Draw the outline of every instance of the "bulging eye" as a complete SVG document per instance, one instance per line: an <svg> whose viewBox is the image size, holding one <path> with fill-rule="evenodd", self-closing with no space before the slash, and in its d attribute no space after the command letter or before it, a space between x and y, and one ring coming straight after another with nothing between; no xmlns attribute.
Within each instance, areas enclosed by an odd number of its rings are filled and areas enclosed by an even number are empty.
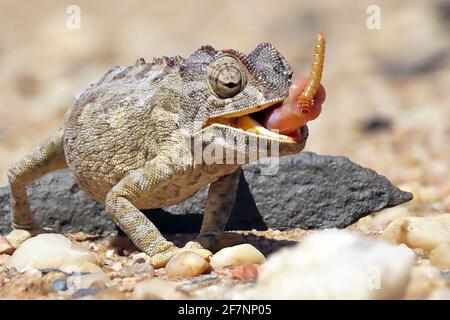
<svg viewBox="0 0 450 320"><path fill-rule="evenodd" d="M208 84L216 95L221 98L230 98L236 95L244 89L247 80L245 67L235 58L231 56L223 56L218 58L209 65L207 73Z"/></svg>

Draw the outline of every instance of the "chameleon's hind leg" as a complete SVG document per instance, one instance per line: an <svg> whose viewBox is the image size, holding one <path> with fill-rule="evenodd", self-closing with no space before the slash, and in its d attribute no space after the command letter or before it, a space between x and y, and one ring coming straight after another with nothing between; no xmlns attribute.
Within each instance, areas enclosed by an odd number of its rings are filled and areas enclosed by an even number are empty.
<svg viewBox="0 0 450 320"><path fill-rule="evenodd" d="M241 169L240 166L237 170L225 176L221 177L210 185L206 202L203 221L201 229L196 241L213 252L215 252L223 248L239 244L245 242L244 238L240 235L235 233L225 233L224 231L232 210L236 197L237 190L241 173Z"/></svg>
<svg viewBox="0 0 450 320"><path fill-rule="evenodd" d="M26 186L33 181L50 172L59 169L67 167L64 155L63 144L63 129L61 128L45 142L10 167L8 171L8 177L11 193L11 222L13 230L7 237L8 241L16 248L24 241L33 236L44 231L43 229L39 228L29 208L28 197L26 191Z"/></svg>

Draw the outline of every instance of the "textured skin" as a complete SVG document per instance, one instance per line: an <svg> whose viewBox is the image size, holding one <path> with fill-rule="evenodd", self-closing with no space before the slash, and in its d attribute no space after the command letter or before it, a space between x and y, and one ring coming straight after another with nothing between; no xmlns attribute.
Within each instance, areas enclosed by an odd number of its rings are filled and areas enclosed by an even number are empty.
<svg viewBox="0 0 450 320"><path fill-rule="evenodd" d="M66 167L70 169L81 189L97 200L104 203L108 214L140 249L152 257L151 262L156 267L164 266L171 256L180 250L164 238L153 224L140 212L138 208L158 208L177 203L189 197L211 182L202 228L197 242L190 242L182 249L193 250L205 258L212 254L201 246L217 249L235 198L241 163L208 163L202 159L195 161L194 148L186 149L187 145L193 145L194 138L201 136L203 148L213 145L243 157L246 163L252 160L251 153L278 144L280 156L295 153L303 149L307 135L304 127L304 140L297 142L288 142L258 135L260 143L255 147L244 140L255 135L233 127L218 124L206 126L208 119L244 111L287 98L292 71L285 58L269 44L261 44L247 56L233 50L217 51L209 46L202 47L187 59L179 57L155 59L152 63L147 63L140 57L132 67L114 67L100 80L81 93L67 113L61 128L48 140L11 167L7 174L11 188L12 225L14 229L7 237L16 248L25 239L42 231L36 224L28 208L26 185L50 171ZM239 83L239 89L228 89L221 81ZM233 97L225 97L231 90L238 92ZM227 238L228 242L236 240Z"/></svg>

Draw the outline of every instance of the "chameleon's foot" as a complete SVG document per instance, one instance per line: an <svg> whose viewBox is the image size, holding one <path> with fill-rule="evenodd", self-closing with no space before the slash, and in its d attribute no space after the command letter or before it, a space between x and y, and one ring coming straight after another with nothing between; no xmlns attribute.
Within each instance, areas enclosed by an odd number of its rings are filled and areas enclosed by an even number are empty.
<svg viewBox="0 0 450 320"><path fill-rule="evenodd" d="M16 249L25 241L39 234L46 233L50 233L53 231L49 229L38 228L34 228L36 229L27 230L23 229L15 229L10 232L6 237L6 238L15 249Z"/></svg>
<svg viewBox="0 0 450 320"><path fill-rule="evenodd" d="M203 258L208 260L212 254L210 251L205 249L198 243L191 241L186 244L183 248L179 248L174 246L162 252L152 256L150 259L150 264L155 268L159 268L164 267L167 263L172 257L180 252L185 251L191 251L197 254Z"/></svg>
<svg viewBox="0 0 450 320"><path fill-rule="evenodd" d="M223 248L238 245L246 242L245 238L240 234L225 232L216 232L212 233L207 233L201 234L197 237L196 242L200 243L203 247L208 249L213 252L217 252Z"/></svg>

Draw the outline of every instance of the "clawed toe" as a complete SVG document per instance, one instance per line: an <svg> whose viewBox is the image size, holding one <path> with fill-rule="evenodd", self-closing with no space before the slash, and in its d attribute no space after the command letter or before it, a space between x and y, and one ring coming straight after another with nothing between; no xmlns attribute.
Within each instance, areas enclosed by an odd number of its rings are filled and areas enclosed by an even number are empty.
<svg viewBox="0 0 450 320"><path fill-rule="evenodd" d="M165 251L152 256L150 259L150 264L155 268L161 268L165 266L172 257L179 253L183 251L191 251L197 254L203 258L207 260L212 256L212 252L208 250L203 248L201 244L196 242L192 241L186 244L183 248L173 247Z"/></svg>
<svg viewBox="0 0 450 320"><path fill-rule="evenodd" d="M16 249L25 241L39 234L46 233L50 233L54 232L50 229L45 228L38 228L29 230L19 229L15 229L10 232L6 237L6 238L15 249Z"/></svg>

